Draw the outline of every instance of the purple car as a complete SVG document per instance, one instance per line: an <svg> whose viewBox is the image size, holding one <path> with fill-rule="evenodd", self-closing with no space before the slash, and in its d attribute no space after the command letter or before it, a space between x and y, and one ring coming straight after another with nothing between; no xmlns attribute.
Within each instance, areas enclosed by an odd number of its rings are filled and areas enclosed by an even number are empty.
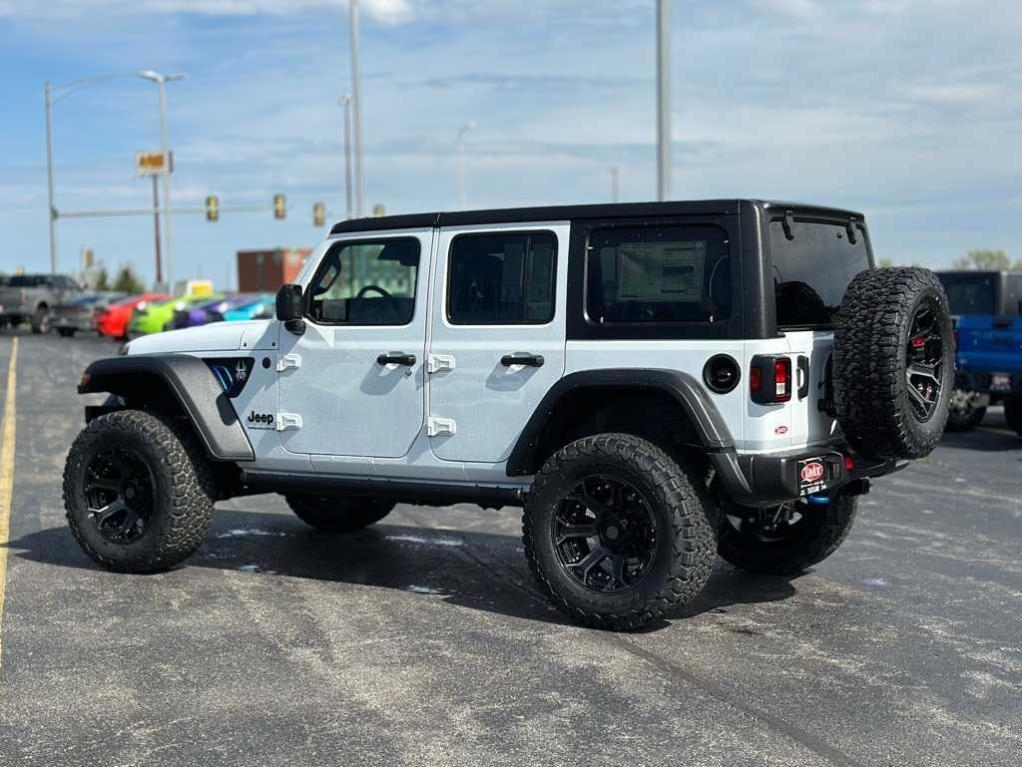
<svg viewBox="0 0 1022 767"><path fill-rule="evenodd" d="M224 312L228 311L235 307L251 303L259 298L259 294L249 294L245 293L218 297L210 301L174 311L173 328L179 329L198 326L223 320Z"/></svg>

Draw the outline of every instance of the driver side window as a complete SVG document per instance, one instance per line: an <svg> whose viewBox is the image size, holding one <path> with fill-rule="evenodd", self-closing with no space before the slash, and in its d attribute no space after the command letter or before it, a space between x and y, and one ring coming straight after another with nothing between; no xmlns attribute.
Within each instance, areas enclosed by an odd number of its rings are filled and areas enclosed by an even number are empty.
<svg viewBox="0 0 1022 767"><path fill-rule="evenodd" d="M420 250L419 240L412 238L393 238L384 240L341 243L333 247L325 256L309 288L309 318L320 324L378 325L406 325L413 319Z"/></svg>

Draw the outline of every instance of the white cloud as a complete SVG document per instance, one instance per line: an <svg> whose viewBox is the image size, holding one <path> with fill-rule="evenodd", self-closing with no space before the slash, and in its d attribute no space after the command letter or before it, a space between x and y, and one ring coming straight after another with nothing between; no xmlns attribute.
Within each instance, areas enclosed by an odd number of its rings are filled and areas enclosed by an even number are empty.
<svg viewBox="0 0 1022 767"><path fill-rule="evenodd" d="M37 0L6 0L0 3L0 16L31 19L40 18L72 18L95 14L133 16L152 14L175 14L184 13L210 16L287 15L310 11L339 11L347 8L347 0L148 0L141 2L134 0L52 0L48 3ZM361 7L370 17L385 23L404 23L412 18L413 10L410 0L361 0Z"/></svg>

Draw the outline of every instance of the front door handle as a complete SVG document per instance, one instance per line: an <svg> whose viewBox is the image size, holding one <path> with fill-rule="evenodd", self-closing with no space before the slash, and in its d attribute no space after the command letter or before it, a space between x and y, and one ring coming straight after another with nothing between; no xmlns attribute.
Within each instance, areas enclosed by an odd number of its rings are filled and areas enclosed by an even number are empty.
<svg viewBox="0 0 1022 767"><path fill-rule="evenodd" d="M540 367L544 364L545 360L542 355L519 352L505 355L501 358L501 364L508 367L518 365L533 367Z"/></svg>
<svg viewBox="0 0 1022 767"><path fill-rule="evenodd" d="M416 356L412 354L400 352L390 352L386 353L381 353L377 358L377 363L383 366L391 364L410 366L414 366L417 360Z"/></svg>

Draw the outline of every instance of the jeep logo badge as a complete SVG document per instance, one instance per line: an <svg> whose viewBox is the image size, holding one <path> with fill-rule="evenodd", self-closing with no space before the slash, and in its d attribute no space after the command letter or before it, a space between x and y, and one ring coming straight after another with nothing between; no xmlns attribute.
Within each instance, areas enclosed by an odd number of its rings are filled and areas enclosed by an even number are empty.
<svg viewBox="0 0 1022 767"><path fill-rule="evenodd" d="M247 418L247 422L251 428L258 428L263 429L274 428L276 419L274 415L270 413L259 413L253 410L249 414Z"/></svg>

